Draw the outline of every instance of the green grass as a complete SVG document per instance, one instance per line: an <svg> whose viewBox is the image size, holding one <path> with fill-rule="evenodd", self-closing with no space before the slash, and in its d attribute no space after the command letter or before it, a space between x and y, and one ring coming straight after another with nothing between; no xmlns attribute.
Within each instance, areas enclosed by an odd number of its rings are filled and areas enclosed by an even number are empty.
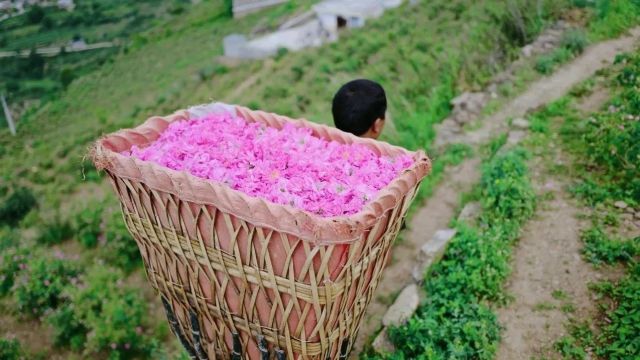
<svg viewBox="0 0 640 360"><path fill-rule="evenodd" d="M640 1L636 0L596 0L591 3L593 3L592 10L594 18L589 25L590 38L596 40L613 37L617 36L632 27L637 25L640 20Z"/></svg>

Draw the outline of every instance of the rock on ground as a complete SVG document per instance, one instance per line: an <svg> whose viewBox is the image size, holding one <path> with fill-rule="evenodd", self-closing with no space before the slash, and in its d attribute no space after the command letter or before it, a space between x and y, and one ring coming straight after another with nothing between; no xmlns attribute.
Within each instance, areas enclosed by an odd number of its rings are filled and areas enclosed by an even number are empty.
<svg viewBox="0 0 640 360"><path fill-rule="evenodd" d="M411 284L404 288L395 301L385 314L382 321L384 326L396 326L400 325L410 318L417 309L420 301L418 285L414 284Z"/></svg>

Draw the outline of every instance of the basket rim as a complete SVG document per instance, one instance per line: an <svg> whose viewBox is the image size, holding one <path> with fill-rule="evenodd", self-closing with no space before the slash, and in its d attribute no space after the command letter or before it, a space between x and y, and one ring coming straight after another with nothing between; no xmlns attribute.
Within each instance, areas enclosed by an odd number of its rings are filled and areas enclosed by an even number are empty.
<svg viewBox="0 0 640 360"><path fill-rule="evenodd" d="M97 169L106 171L111 176L137 181L154 190L172 194L183 200L202 205L210 205L238 217L255 225L290 234L315 243L349 243L360 239L366 229L370 227L420 182L431 171L431 161L422 149L414 152L379 140L361 138L328 126L311 122L305 119L294 119L284 116L239 106L224 104L224 111L234 111L236 115L250 122L260 122L272 127L280 128L288 122L311 129L314 136L346 144L356 143L365 145L380 155L396 156L400 154L410 155L415 161L409 168L404 170L386 186L379 190L378 195L355 214L329 217L324 217L293 206L274 203L262 198L250 196L225 184L198 177L187 172L174 170L155 163L120 154L135 145L143 146L155 141L171 122L186 120L197 116L189 110L179 110L168 116L153 116L132 129L121 129L98 139L91 150L91 157Z"/></svg>

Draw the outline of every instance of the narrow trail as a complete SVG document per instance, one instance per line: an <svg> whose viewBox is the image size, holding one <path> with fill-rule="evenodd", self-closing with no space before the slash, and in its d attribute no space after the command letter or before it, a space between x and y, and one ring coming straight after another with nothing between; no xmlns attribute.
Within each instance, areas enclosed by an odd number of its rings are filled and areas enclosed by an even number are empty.
<svg viewBox="0 0 640 360"><path fill-rule="evenodd" d="M535 184L539 193L546 191L551 194L553 200L541 202L536 219L528 223L512 255L512 274L505 289L515 300L507 306L498 310L498 319L504 330L496 360L526 359L537 358L554 359L562 357L553 349L554 343L565 334L569 318L593 318L597 313L596 304L588 287L589 283L603 279L603 274L582 259L581 252L583 245L579 233L589 225L588 220L579 220L579 214L587 212L575 204L566 191L567 179L560 176L548 174L543 163L544 159L535 159L531 165L531 178L538 179ZM610 95L605 87L599 86L576 105L585 116L602 107ZM569 161L560 149L559 143L550 143L555 152L552 157L557 162ZM615 277L616 273L608 272L607 277Z"/></svg>
<svg viewBox="0 0 640 360"><path fill-rule="evenodd" d="M527 224L512 257L513 272L505 290L515 299L508 306L498 310L498 317L501 324L505 328L496 359L501 360L543 358L550 359L558 356L553 350L553 343L565 334L565 325L570 315L591 314L595 308L587 283L597 280L600 276L592 266L583 261L580 252L582 245L579 234L587 224L576 217L581 211L569 199L567 193L563 190L564 184L555 180L551 180L544 184L538 184L541 190L550 192L553 196L553 200L543 203L535 219Z"/></svg>
<svg viewBox="0 0 640 360"><path fill-rule="evenodd" d="M505 105L501 110L482 121L482 126L477 130L461 135L455 142L463 142L475 144L481 144L486 142L496 135L506 131L508 118L524 116L528 111L547 104L565 95L574 86L586 80L596 72L609 66L613 63L616 54L635 49L640 38L640 26L629 31L629 35L595 44L587 48L582 55L559 69L554 73L535 82L523 93Z"/></svg>
<svg viewBox="0 0 640 360"><path fill-rule="evenodd" d="M383 315L393 300L390 296L394 296L408 284L412 281L412 271L419 248L440 229L448 227L450 220L455 214L462 193L469 191L473 185L479 180L478 159L470 159L459 165L448 170L440 186L435 191L423 207L417 211L404 234L403 241L395 244L392 250L392 261L385 269L377 289L372 300L367 309L366 315L359 331L354 353L359 352L369 336L380 327Z"/></svg>
<svg viewBox="0 0 640 360"><path fill-rule="evenodd" d="M500 320L509 326L497 359L525 359L518 354L531 353L529 345L535 345L537 340L529 344L525 338L535 335L554 336L562 331L563 327L558 325L552 333L544 321L533 317L523 317L522 312L527 306L544 307L544 303L556 287L567 283L572 284L564 290L572 295L577 309L588 308L581 300L586 296L586 279L594 278L598 274L588 272L579 255L579 224L575 216L577 211L560 187L554 190L556 198L535 222L526 229L532 233L522 241L523 245L517 249L514 258L523 259L524 264L516 264L510 290L518 300L510 307L502 310ZM352 356L356 357L367 341L381 325L381 319L396 295L403 287L411 282L411 273L419 249L437 230L448 227L460 200L459 195L469 190L479 179L478 158L471 158L454 168L450 169L433 195L413 217L401 243L394 245L392 261L385 270L360 328ZM597 71L610 66L618 53L633 50L640 39L640 27L631 30L628 35L589 46L582 55L560 68L553 74L536 81L522 94L504 105L501 110L484 119L480 128L461 135L452 141L478 146L487 142L496 135L508 132L508 119L523 116L529 111L545 105L565 95L571 88L590 77ZM565 317L558 311L550 316L560 319L559 323L564 324ZM550 262L560 264L551 272L545 273ZM525 256L529 251L539 251L539 257L534 258ZM559 272L563 273L555 277L550 275ZM534 286L537 281L542 281L538 286ZM527 248L525 244L531 244L532 248ZM516 274L526 281L516 278Z"/></svg>

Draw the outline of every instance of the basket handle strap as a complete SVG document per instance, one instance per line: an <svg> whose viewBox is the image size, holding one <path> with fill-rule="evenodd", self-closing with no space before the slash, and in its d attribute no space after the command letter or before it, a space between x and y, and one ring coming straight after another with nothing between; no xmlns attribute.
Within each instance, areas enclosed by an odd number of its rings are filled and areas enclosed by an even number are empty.
<svg viewBox="0 0 640 360"><path fill-rule="evenodd" d="M171 329L174 334L178 339L189 355L190 359L197 360L195 350L188 341L180 329L179 323L168 301L167 301L163 295L161 298Z"/></svg>

